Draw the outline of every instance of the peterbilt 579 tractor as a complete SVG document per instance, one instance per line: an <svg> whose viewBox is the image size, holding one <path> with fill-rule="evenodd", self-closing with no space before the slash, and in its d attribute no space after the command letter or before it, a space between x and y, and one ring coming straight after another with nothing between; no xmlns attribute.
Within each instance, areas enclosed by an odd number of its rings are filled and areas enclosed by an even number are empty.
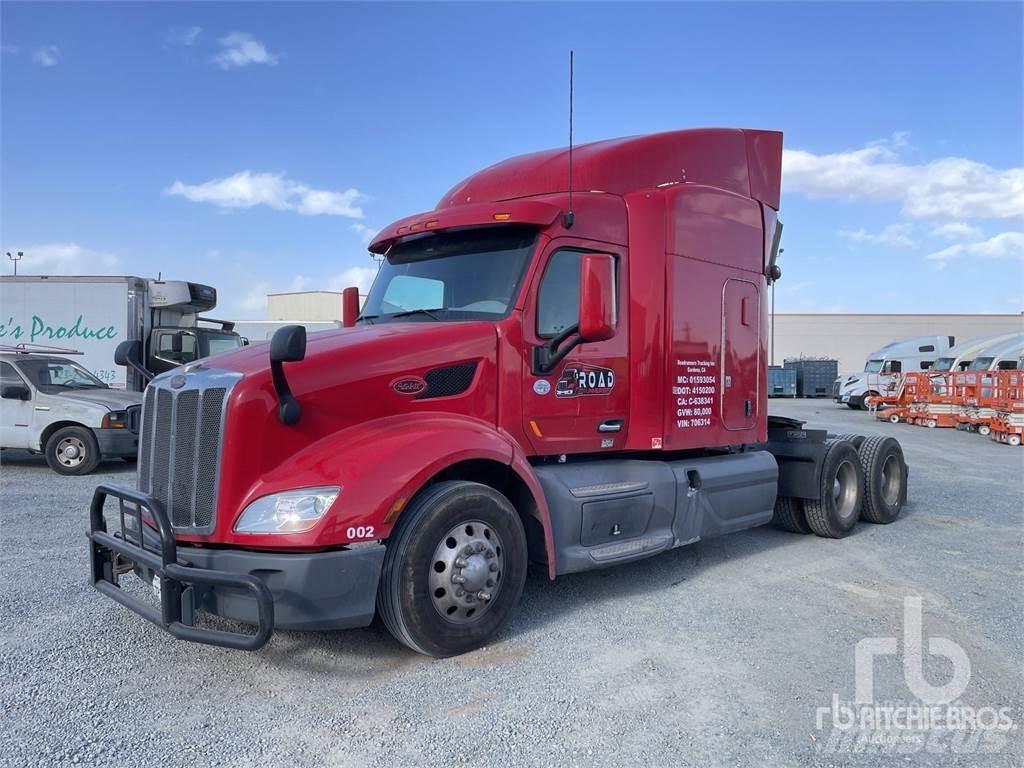
<svg viewBox="0 0 1024 768"><path fill-rule="evenodd" d="M485 169L452 187L433 210L403 219L380 231L369 247L384 260L358 319L358 295L346 291L346 328L309 338L302 327L281 328L270 341L156 376L145 392L136 489L102 484L92 500L90 534L92 580L97 589L179 638L235 648L259 649L276 630L367 626L377 612L397 640L422 653L446 657L483 645L505 625L517 606L531 562L552 577L643 559L678 546L772 522L793 532L843 538L859 520L890 524L906 502L907 469L899 443L888 437L835 436L767 413L766 286L777 277L782 134L761 130L701 129L611 140L515 157ZM156 602L119 585L131 571L153 585ZM201 611L256 627L252 631L197 624Z"/></svg>

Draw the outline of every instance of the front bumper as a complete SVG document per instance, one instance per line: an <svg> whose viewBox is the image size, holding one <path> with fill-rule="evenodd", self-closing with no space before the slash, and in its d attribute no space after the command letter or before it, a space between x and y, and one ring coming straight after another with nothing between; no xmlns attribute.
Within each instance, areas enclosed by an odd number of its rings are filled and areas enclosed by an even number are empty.
<svg viewBox="0 0 1024 768"><path fill-rule="evenodd" d="M105 458L112 457L132 457L137 455L138 447L138 434L134 433L127 429L98 428L94 430L101 456Z"/></svg>
<svg viewBox="0 0 1024 768"><path fill-rule="evenodd" d="M370 543L353 549L318 553L286 554L178 546L162 504L151 496L119 486L104 484L96 488L90 512L90 542L93 585L103 593L180 639L238 649L255 650L266 644L275 628L317 630L367 626L372 620L385 547ZM160 611L118 587L117 577L130 569L148 582L159 580ZM193 626L196 610L257 626L254 635ZM107 532L102 511L107 497L118 498L121 530L113 535ZM152 520L155 528L143 519L143 514Z"/></svg>

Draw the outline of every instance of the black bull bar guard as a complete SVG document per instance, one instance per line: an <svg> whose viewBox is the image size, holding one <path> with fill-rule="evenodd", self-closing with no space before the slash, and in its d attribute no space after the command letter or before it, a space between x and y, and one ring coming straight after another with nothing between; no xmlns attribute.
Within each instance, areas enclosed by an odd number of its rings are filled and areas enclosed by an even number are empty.
<svg viewBox="0 0 1024 768"><path fill-rule="evenodd" d="M240 650L257 650L269 641L274 625L274 607L272 594L265 583L254 575L190 567L179 562L175 538L167 513L159 500L138 491L114 484L101 484L96 488L90 507L90 546L91 582L96 589L179 639ZM258 624L255 634L201 628L193 625L194 586L227 588L248 591L254 597L258 612ZM160 610L118 587L117 578L122 569L119 559L149 569L159 581ZM120 535L113 535L107 531L104 509L108 496L119 501ZM158 547L145 541L147 529L159 539ZM144 510L151 523L144 521ZM131 531L130 521L135 524L135 531Z"/></svg>

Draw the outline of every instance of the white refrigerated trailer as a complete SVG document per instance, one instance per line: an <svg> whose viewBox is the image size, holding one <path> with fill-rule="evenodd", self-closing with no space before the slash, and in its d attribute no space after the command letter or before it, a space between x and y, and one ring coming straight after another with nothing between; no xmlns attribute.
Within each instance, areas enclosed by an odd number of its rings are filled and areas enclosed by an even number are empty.
<svg viewBox="0 0 1024 768"><path fill-rule="evenodd" d="M216 307L216 288L192 282L156 280L129 276L0 276L0 345L34 344L73 348L83 354L76 361L112 388L142 391L146 382L140 372L115 364L114 351L122 341L140 341L146 368L153 373L159 373L199 358L236 348L242 344L241 337L230 328L231 324L199 317L199 313Z"/></svg>

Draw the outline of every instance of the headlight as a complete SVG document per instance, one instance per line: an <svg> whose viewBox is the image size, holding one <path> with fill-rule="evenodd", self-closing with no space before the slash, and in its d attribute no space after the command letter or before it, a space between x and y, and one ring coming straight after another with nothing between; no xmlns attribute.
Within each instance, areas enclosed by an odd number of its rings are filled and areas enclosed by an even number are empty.
<svg viewBox="0 0 1024 768"><path fill-rule="evenodd" d="M127 428L127 411L114 411L105 414L101 422L101 428L111 428L120 429Z"/></svg>
<svg viewBox="0 0 1024 768"><path fill-rule="evenodd" d="M342 490L340 487L318 487L293 490L270 495L260 498L248 505L236 523L234 529L237 533L295 533L307 531L314 527L330 508Z"/></svg>

